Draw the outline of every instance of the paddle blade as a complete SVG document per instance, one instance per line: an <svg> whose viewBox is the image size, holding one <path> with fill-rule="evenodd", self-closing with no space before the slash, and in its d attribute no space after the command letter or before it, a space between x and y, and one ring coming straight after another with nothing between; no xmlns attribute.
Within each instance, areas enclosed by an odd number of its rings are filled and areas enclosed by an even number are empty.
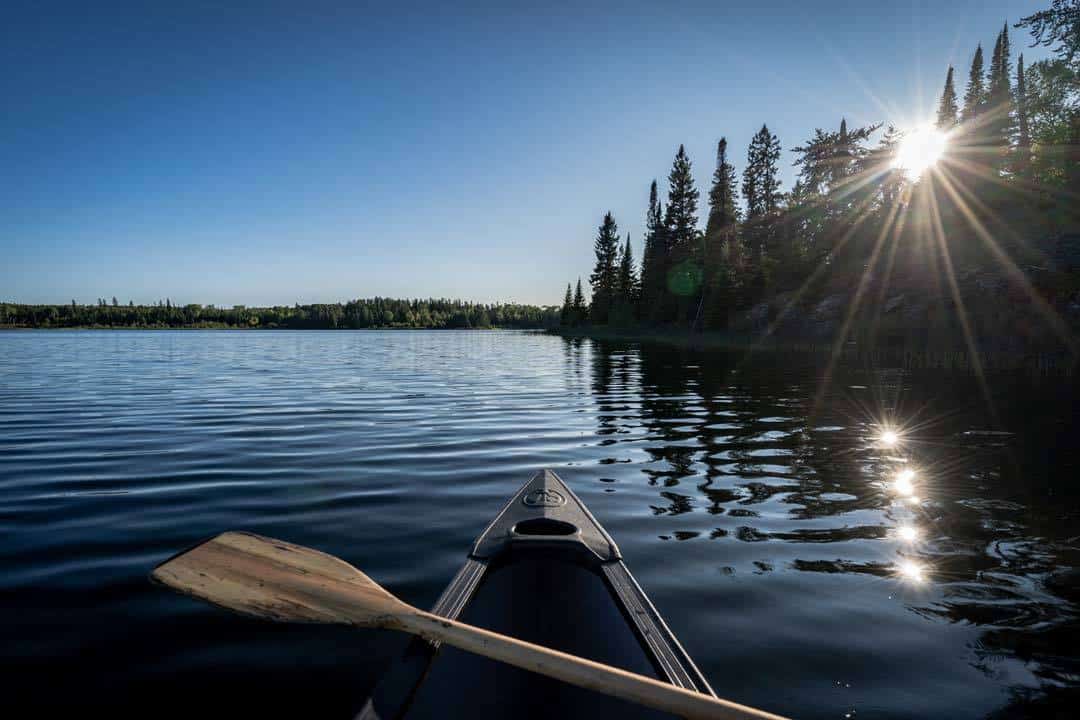
<svg viewBox="0 0 1080 720"><path fill-rule="evenodd" d="M282 541L242 532L226 532L168 560L153 570L151 579L177 591L252 617L283 622L346 624L367 627L397 627L397 616L411 609L354 567L337 558L315 550Z"/></svg>

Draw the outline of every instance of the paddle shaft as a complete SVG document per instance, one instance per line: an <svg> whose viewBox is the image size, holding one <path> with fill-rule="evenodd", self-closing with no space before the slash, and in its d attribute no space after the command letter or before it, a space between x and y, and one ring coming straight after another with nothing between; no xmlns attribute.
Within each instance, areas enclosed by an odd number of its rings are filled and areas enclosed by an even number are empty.
<svg viewBox="0 0 1080 720"><path fill-rule="evenodd" d="M242 532L226 532L162 563L152 572L152 579L179 591L251 617L277 621L340 624L401 630L591 690L601 692L692 719L743 720L785 720L776 715L681 688L649 678L431 614L402 602L354 567L334 556L283 541Z"/></svg>
<svg viewBox="0 0 1080 720"><path fill-rule="evenodd" d="M430 640L442 642L482 656L497 660L577 686L625 699L693 720L786 720L780 716L689 690L623 670L441 617L411 607L412 613L396 615L397 623L387 624Z"/></svg>

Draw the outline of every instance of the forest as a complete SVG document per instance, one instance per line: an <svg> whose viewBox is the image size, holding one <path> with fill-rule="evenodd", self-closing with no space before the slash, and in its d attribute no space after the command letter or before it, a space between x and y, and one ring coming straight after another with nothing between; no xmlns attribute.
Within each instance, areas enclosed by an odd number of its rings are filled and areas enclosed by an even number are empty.
<svg viewBox="0 0 1080 720"><path fill-rule="evenodd" d="M408 300L383 298L357 299L345 303L263 307L234 306L227 308L196 304L174 305L169 298L152 305L121 304L114 296L110 302L101 297L95 304L37 305L0 303L0 327L45 328L101 327L116 328L220 328L341 329L390 328L414 329L549 328L558 324L558 308L515 304L483 304L444 299Z"/></svg>
<svg viewBox="0 0 1080 720"><path fill-rule="evenodd" d="M923 128L902 129L883 123L851 128L843 118L835 129L818 129L790 149L798 181L785 192L779 178L782 142L765 123L753 137L739 178L726 139L720 136L709 192L702 199L686 149L680 145L667 178L666 199L654 179L649 187L643 254L638 265L628 235L623 240L612 212L604 214L593 244L596 261L586 283L567 284L560 316L561 327L568 332L665 330L686 332L733 331L926 346L963 342L967 347L1040 345L1072 348L1080 307L1080 1L1055 0L1049 8L1024 18L1013 26L1031 33L1031 45L1048 47L1050 57L1025 65L1023 54L1015 56L1008 22L998 33L987 61L981 44L974 49L962 94L953 66L945 70L936 116ZM903 156L912 142L940 141L933 165L924 169Z"/></svg>

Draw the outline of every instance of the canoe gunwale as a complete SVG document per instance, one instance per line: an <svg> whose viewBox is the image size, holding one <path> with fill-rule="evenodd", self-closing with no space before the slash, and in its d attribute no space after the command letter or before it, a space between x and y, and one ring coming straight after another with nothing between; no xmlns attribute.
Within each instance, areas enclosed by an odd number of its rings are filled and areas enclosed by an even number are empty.
<svg viewBox="0 0 1080 720"><path fill-rule="evenodd" d="M465 562L431 608L432 613L450 619L459 619L480 588L489 572L524 555L544 552L555 553L561 560L583 565L596 574L603 584L653 666L658 678L679 687L715 696L714 691L678 641L626 566L613 540L571 490L551 470L541 470L516 493L476 541ZM438 653L440 644L414 637L401 657L379 682L355 720L390 720L404 717ZM522 518L534 516L563 520L569 517L579 530L571 536L526 537L513 532ZM540 497L559 498L561 504L549 506L530 506L526 499L537 495L538 489L549 494Z"/></svg>

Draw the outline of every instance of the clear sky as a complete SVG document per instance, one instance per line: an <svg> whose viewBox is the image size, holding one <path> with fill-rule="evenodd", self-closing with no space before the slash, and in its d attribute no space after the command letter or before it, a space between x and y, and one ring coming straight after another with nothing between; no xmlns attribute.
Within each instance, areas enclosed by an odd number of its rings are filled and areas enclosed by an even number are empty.
<svg viewBox="0 0 1080 720"><path fill-rule="evenodd" d="M0 300L51 302L119 300L262 304L328 302L363 296L447 296L484 301L560 302L567 281L589 274L592 240L603 212L610 209L640 255L648 183L665 179L679 142L686 144L704 201L720 135L726 135L737 172L741 173L749 137L765 122L784 144L784 189L791 188L790 149L820 127L888 121L904 126L929 117L949 63L955 64L961 93L976 42L988 52L1001 25L1048 5L1048 0L956 0L865 2L550 3L338 2L16 3L6 3L0 39ZM1040 58L1023 31L1012 30L1013 52Z"/></svg>

